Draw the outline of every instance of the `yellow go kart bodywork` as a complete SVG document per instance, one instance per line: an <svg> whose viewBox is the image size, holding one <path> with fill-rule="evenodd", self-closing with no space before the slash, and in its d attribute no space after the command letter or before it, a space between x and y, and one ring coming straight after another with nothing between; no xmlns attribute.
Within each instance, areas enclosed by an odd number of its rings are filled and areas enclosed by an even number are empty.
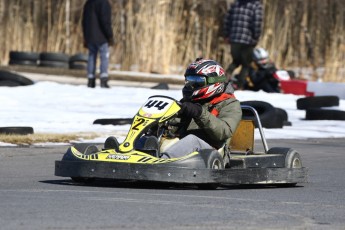
<svg viewBox="0 0 345 230"><path fill-rule="evenodd" d="M84 182L95 179L106 179L140 181L165 182L188 184L209 185L214 188L222 184L246 184L293 185L307 181L307 169L302 166L300 155L294 149L276 147L268 149L258 115L254 108L246 106L241 108L252 110L258 119L259 129L265 153L254 153L254 125L250 122L242 121L231 142L226 145L233 147L225 169L224 164L224 159L217 150L203 149L193 152L180 158L162 158L142 149L136 149L136 141L155 125L159 129L166 126L168 121L176 115L180 109L179 102L170 97L157 95L149 98L142 106L134 117L130 128L124 141L115 148L99 150L96 146L81 144L70 147L61 160L55 162L55 176L70 177L77 182Z"/></svg>

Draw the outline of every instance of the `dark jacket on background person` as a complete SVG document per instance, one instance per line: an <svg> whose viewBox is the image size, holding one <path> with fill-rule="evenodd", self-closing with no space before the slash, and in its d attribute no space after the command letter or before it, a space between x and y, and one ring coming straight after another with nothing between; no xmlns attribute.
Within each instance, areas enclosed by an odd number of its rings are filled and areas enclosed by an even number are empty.
<svg viewBox="0 0 345 230"><path fill-rule="evenodd" d="M90 43L99 45L103 44L107 42L111 45L114 43L113 38L113 31L111 25L111 7L108 0L87 0L84 6L83 16L82 20L82 24L84 39L86 44Z"/></svg>
<svg viewBox="0 0 345 230"><path fill-rule="evenodd" d="M260 37L262 28L261 28L263 17L263 8L260 0L237 0L232 4L227 13L225 17L224 26L224 37L228 39L230 43L235 43L251 45L256 45Z"/></svg>

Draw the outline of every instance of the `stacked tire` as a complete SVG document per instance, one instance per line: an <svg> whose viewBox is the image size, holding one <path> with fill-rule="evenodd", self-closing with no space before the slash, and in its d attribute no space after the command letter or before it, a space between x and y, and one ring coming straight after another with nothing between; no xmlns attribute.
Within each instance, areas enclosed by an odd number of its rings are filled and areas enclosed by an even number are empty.
<svg viewBox="0 0 345 230"><path fill-rule="evenodd" d="M69 69L84 70L87 68L88 56L84 54L79 53L74 55L69 58Z"/></svg>
<svg viewBox="0 0 345 230"><path fill-rule="evenodd" d="M297 109L306 111L306 115L305 119L308 120L345 120L345 111L338 110L334 109L327 109L327 107L330 107L339 106L339 97L335 96L311 96L313 97L309 97L299 98L297 101Z"/></svg>
<svg viewBox="0 0 345 230"><path fill-rule="evenodd" d="M69 60L69 56L63 53L44 52L41 52L39 56L39 62L38 66L42 67L61 68L66 68L66 70L69 66L68 64Z"/></svg>
<svg viewBox="0 0 345 230"><path fill-rule="evenodd" d="M14 126L12 127L0 127L0 134L3 135L23 135L34 134L34 129L31 127L27 126Z"/></svg>
<svg viewBox="0 0 345 230"><path fill-rule="evenodd" d="M37 66L39 58L39 53L33 52L26 52L14 51L10 51L9 56L10 60L9 61L9 65L36 66Z"/></svg>
<svg viewBox="0 0 345 230"><path fill-rule="evenodd" d="M3 70L0 70L0 87L3 86L10 87L21 86L25 86L34 84L35 83L31 80L21 75L7 71Z"/></svg>
<svg viewBox="0 0 345 230"><path fill-rule="evenodd" d="M42 52L40 53L32 52L10 51L9 56L10 56L9 65L15 65L40 67L59 68L68 69L83 70L87 69L88 55L80 53L70 56L60 52Z"/></svg>
<svg viewBox="0 0 345 230"><path fill-rule="evenodd" d="M240 105L245 105L253 107L257 112L259 116L259 117L262 127L271 129L272 128L283 128L283 126L291 126L291 122L288 121L288 116L287 112L283 109L279 108L277 108L266 102L262 101L243 101ZM257 120L255 116L251 111L247 110L242 110L243 114L242 115L242 119L246 120L250 120L254 121L255 127L258 127L258 124Z"/></svg>

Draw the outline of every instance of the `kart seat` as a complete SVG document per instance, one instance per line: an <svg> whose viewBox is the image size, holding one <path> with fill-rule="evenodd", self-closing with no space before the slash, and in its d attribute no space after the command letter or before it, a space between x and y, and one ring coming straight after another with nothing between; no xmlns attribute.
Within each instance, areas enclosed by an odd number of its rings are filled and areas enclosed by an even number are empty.
<svg viewBox="0 0 345 230"><path fill-rule="evenodd" d="M238 127L237 128L230 141L229 145L231 152L241 152L246 153L250 151L252 152L254 149L254 132L255 128L254 121L250 120L241 120Z"/></svg>

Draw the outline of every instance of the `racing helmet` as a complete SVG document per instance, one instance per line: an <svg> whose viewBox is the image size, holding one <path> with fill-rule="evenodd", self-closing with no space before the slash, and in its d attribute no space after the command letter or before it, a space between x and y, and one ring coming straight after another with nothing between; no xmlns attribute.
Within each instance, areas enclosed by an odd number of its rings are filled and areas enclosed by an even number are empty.
<svg viewBox="0 0 345 230"><path fill-rule="evenodd" d="M265 68L269 66L269 55L268 51L262 48L255 48L253 52L253 60L256 64L258 67Z"/></svg>
<svg viewBox="0 0 345 230"><path fill-rule="evenodd" d="M185 85L182 91L184 99L192 102L201 100L210 99L217 95L223 93L225 89L225 84L226 78L224 69L220 65L220 64L213 60L198 58L192 63L188 66L184 74L185 78Z"/></svg>

